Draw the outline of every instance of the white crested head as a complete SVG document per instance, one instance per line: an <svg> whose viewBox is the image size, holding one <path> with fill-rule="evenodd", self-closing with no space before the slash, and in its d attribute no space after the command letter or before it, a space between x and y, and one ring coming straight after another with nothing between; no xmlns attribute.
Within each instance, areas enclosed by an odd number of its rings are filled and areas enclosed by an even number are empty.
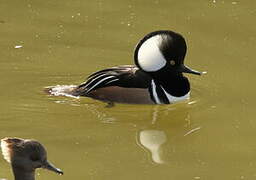
<svg viewBox="0 0 256 180"><path fill-rule="evenodd" d="M1 142L1 148L3 156L6 161L10 163L11 161L11 150L9 146L9 143L6 142L6 139L2 139Z"/></svg>
<svg viewBox="0 0 256 180"><path fill-rule="evenodd" d="M155 35L144 41L140 47L139 47L137 55L137 62L141 69L147 72L152 72L157 71L164 67L165 66L167 62L162 53L159 47L163 40L161 35Z"/></svg>
<svg viewBox="0 0 256 180"><path fill-rule="evenodd" d="M199 72L191 69L184 65L184 60L186 53L187 48L185 40L183 36L179 34L172 31L166 30L155 31L150 33L146 35L140 40L135 49L134 54L134 61L137 66L142 70L152 75L167 73L179 74L182 73L190 73L198 75L203 74Z"/></svg>

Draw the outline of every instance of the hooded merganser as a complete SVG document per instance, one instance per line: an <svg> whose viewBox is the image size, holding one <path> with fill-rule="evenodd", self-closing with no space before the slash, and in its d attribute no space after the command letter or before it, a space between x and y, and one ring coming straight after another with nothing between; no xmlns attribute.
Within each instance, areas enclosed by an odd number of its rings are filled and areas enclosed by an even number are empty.
<svg viewBox="0 0 256 180"><path fill-rule="evenodd" d="M140 40L135 49L134 58L136 66L132 65L126 65L109 68L94 73L88 77L87 81L78 86L76 86L61 88L61 86L50 88L49 87L48 92L55 95L61 95L84 96L108 102L126 103L135 104L169 104L178 101L188 99L190 95L190 85L188 79L181 73L189 73L199 75L203 73L191 69L184 65L184 60L187 48L185 40L181 35L175 32L166 30L162 30L149 33L144 38Z"/></svg>
<svg viewBox="0 0 256 180"><path fill-rule="evenodd" d="M47 160L47 153L44 147L38 142L39 141L16 138L5 138L1 140L1 147L4 158L7 162L11 163L12 169L14 174L15 180L34 180L35 178L35 170L38 168L42 168L50 170L62 175L63 173L61 170L55 167L50 163Z"/></svg>

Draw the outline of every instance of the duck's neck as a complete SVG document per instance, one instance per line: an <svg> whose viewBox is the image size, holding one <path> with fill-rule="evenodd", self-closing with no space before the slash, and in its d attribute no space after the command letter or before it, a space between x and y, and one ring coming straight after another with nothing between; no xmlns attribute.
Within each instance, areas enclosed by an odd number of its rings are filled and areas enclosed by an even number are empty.
<svg viewBox="0 0 256 180"><path fill-rule="evenodd" d="M13 172L15 180L35 180L35 171L24 171L24 169L17 168L13 167L12 170L13 168Z"/></svg>
<svg viewBox="0 0 256 180"><path fill-rule="evenodd" d="M171 95L176 97L180 97L186 95L190 90L190 85L188 79L180 73L179 74L170 72L168 71L164 71L156 74L152 74L153 79L156 83L161 85L165 90L167 92Z"/></svg>

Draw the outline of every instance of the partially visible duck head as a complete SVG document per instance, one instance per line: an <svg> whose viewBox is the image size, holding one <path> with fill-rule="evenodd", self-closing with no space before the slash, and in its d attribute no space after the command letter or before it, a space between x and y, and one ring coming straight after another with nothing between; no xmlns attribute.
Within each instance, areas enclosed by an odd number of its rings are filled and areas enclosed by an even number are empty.
<svg viewBox="0 0 256 180"><path fill-rule="evenodd" d="M203 74L184 65L184 60L186 53L187 48L185 40L181 35L175 32L166 30L161 30L159 31L152 32L143 37L137 45L135 49L134 57L135 63L139 68L146 72L150 73L154 73L161 70L165 69L174 73L174 74L185 73L189 73L199 75Z"/></svg>
<svg viewBox="0 0 256 180"><path fill-rule="evenodd" d="M47 160L47 153L45 149L42 144L41 144L37 141L33 140L17 138L5 138L1 140L1 146L2 152L4 159L12 165L13 170L15 177L19 175L15 174L16 173L20 173L21 175L24 174L30 173L34 174L35 169L40 168L44 168L62 175L63 173L61 170L55 167L50 163Z"/></svg>

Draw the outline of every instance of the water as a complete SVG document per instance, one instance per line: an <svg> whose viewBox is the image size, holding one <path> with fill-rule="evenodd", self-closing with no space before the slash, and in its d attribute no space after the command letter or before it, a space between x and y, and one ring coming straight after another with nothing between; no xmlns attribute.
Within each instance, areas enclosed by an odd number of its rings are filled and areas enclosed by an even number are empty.
<svg viewBox="0 0 256 180"><path fill-rule="evenodd" d="M254 137L256 136L255 105L255 59L254 54L256 43L255 35L256 29L255 23L256 5L255 1L189 1L103 1L44 1L18 0L6 1L0 0L0 7L0 78L0 92L1 96L0 109L0 137L13 136L37 139L47 147L49 159L58 167L64 170L64 177L44 170L37 171L37 179L92 179L97 180L114 179L177 179L181 180L194 179L255 179L256 158L255 154L256 146ZM133 64L133 48L141 37L150 32L158 29L169 29L179 32L187 39L188 51L185 63L195 69L208 72L208 74L200 77L187 74L192 84L192 97L190 101L172 105L153 106L147 105L118 105L113 108L106 108L104 103L86 98L77 99L65 97L55 97L44 94L43 87L60 84L78 84L84 81L85 77L96 70L121 64ZM12 179L10 166L0 157L0 178Z"/></svg>

